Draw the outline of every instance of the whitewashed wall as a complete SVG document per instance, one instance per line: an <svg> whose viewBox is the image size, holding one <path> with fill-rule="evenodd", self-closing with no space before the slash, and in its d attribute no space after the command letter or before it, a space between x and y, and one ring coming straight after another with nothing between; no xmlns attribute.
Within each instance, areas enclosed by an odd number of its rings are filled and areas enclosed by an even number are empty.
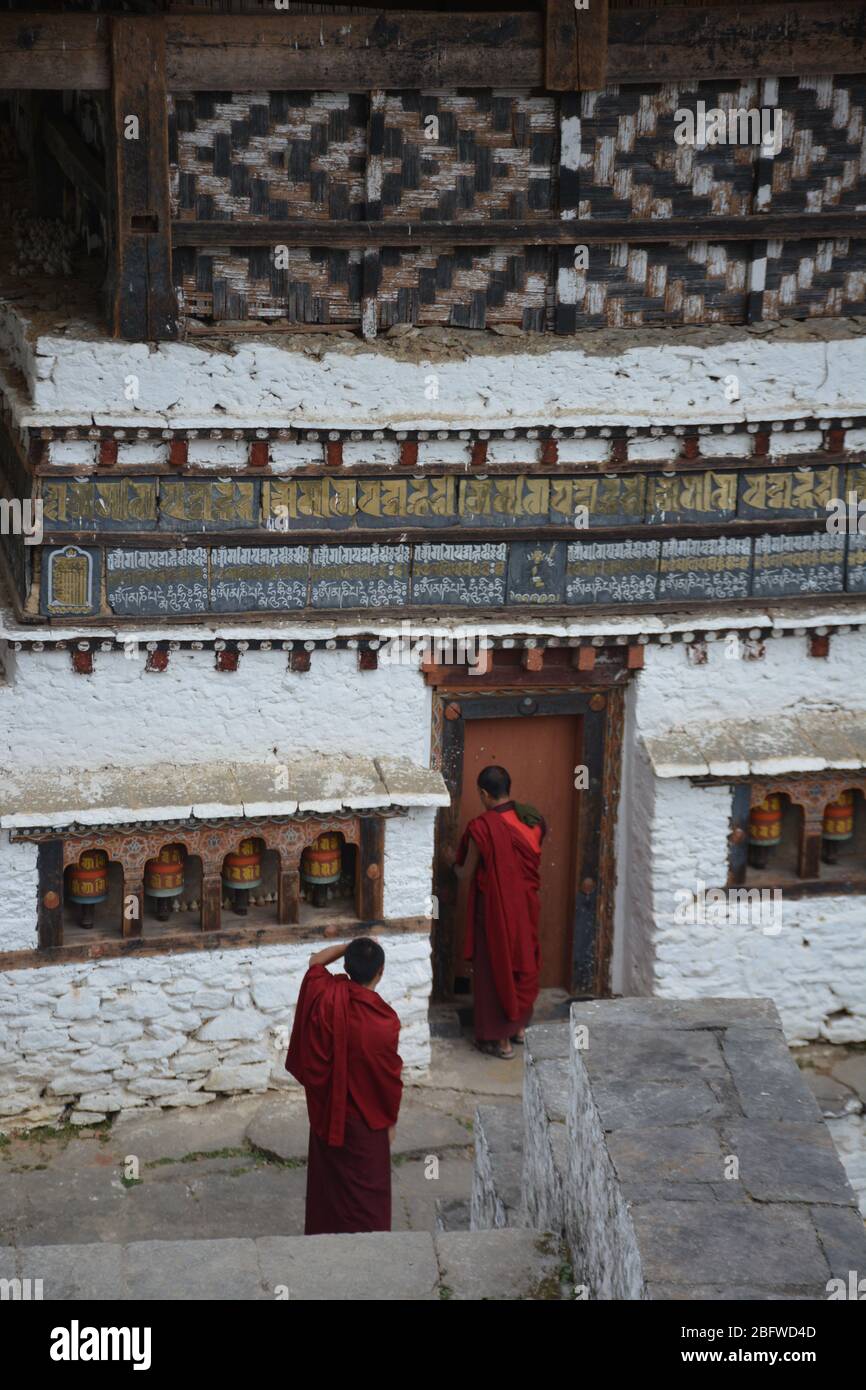
<svg viewBox="0 0 866 1390"><path fill-rule="evenodd" d="M7 764L39 766L132 766L160 761L261 760L322 752L404 756L424 765L429 761L431 696L418 669L392 664L361 674L354 651L315 652L309 673L290 673L286 652L246 653L236 672L217 672L212 651L173 653L166 673L146 673L144 648L131 660L120 649L97 653L94 675L75 675L67 652L20 653L9 683L0 687L0 755ZM84 1115L145 1104L195 1104L218 1093L284 1084L273 1044L275 1030L288 1022L312 945L306 943L85 965L14 970L0 977L0 1115L56 1119L70 1102ZM385 823L384 917L430 917L434 811L414 809ZM385 939L388 967L381 991L402 1016L404 1060L412 1068L426 1067L429 1057L430 941L427 935L396 935ZM0 951L32 949L37 945L36 845L9 842L8 831L0 834Z"/></svg>
<svg viewBox="0 0 866 1390"><path fill-rule="evenodd" d="M0 757L13 765L66 766L130 766L174 760L184 763L215 761L223 757L239 761L265 761L306 751L407 757L424 766L429 762L431 693L416 667L389 663L369 672L358 672L356 651L314 651L308 673L289 672L286 651L245 652L235 672L217 672L213 651L173 651L166 672L147 672L145 647L129 659L121 649L95 653L93 675L74 674L68 650L18 654L14 679L0 687Z"/></svg>
<svg viewBox="0 0 866 1390"><path fill-rule="evenodd" d="M686 723L756 718L771 721L775 713L831 710L833 705L866 709L866 633L833 636L828 660L809 659L805 640L792 637L767 642L764 659L749 661L726 658L723 643L711 645L707 665L690 666L682 647L648 647L645 666L629 693L629 746L625 762L616 920L615 987L623 992L685 998L704 996L767 996L777 1004L789 1039L852 1042L866 1039L866 897L841 895L783 901L780 933L772 936L757 926L681 925L675 920L676 892L722 886L726 883L732 795L730 787L696 787L687 779L656 779L639 742L641 736Z"/></svg>
<svg viewBox="0 0 866 1390"><path fill-rule="evenodd" d="M313 945L297 944L17 970L0 973L0 1125L56 1121L70 1105L72 1118L79 1122L137 1106L203 1105L219 1094L257 1091L294 1084L284 1071L285 1049L300 985ZM380 938L387 957L380 992L401 1018L400 1052L406 1069L425 1069L429 1063L428 1003L431 986L431 946L426 934L383 934Z"/></svg>
<svg viewBox="0 0 866 1390"><path fill-rule="evenodd" d="M866 376L866 338L851 324L808 325L808 329L758 335L745 329L707 330L698 341L694 332L668 328L638 345L593 333L587 348L521 340L516 351L495 340L477 342L473 353L447 358L432 345L430 360L391 343L334 343L323 351L252 341L223 352L194 344L135 344L66 335L37 335L10 306L0 305L0 353L24 376L24 391L11 391L22 423L99 421L209 429L234 425L368 428L383 425L399 428L507 427L511 424L665 424L690 420L727 422L856 412L863 407ZM728 400L725 380L734 375L740 387L738 400ZM436 394L428 389L431 371L436 377Z"/></svg>
<svg viewBox="0 0 866 1390"><path fill-rule="evenodd" d="M37 867L38 846L30 843L10 843L8 831L0 831L0 951L34 949L38 943L36 926L38 884Z"/></svg>

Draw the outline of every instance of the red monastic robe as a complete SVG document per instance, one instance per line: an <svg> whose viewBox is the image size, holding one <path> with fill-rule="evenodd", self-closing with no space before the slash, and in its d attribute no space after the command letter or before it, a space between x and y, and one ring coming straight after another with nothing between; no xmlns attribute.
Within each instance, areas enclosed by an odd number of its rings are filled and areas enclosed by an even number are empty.
<svg viewBox="0 0 866 1390"><path fill-rule="evenodd" d="M538 937L540 864L543 827L524 825L514 810L511 802L469 821L459 846L458 863L464 863L471 838L478 846L481 860L468 890L465 956L473 960L475 983L475 1030L478 1040L503 1040L527 1024L539 989L540 953Z"/></svg>
<svg viewBox="0 0 866 1390"><path fill-rule="evenodd" d="M311 966L302 982L285 1067L304 1086L310 1123L305 1234L391 1230L391 1176L388 1128L396 1124L402 1092L398 1015L374 990L353 983L345 974L333 975L322 965Z"/></svg>

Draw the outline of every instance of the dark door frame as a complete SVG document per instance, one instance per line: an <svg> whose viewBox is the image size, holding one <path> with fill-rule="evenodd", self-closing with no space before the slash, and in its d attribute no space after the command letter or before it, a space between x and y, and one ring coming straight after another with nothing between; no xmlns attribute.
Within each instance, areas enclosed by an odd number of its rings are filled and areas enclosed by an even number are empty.
<svg viewBox="0 0 866 1390"><path fill-rule="evenodd" d="M582 716L583 723L582 763L588 768L588 787L581 792L578 815L572 950L571 993L605 997L610 991L615 861L613 846L618 795L622 736L623 693L621 688L545 692L536 688L513 688L475 693L464 688L434 690L434 727L441 729L437 763L452 797L451 805L440 810L437 821L435 875L438 915L434 931L434 987L439 998L452 998L451 964L456 923L457 884L453 872L443 864L442 850L456 848L459 801L462 785L465 720L563 715Z"/></svg>

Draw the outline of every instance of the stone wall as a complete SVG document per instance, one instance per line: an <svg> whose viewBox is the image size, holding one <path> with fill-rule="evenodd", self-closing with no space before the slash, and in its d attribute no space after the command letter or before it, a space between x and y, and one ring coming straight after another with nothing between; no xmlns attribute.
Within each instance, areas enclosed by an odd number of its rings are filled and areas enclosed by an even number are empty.
<svg viewBox="0 0 866 1390"><path fill-rule="evenodd" d="M592 1299L827 1298L829 1281L866 1266L866 1236L853 1194L818 1108L788 1052L775 1008L765 1000L707 999L699 1003L668 1000L601 1001L573 1006L564 1220L577 1285L586 1285ZM545 1182L543 1172L527 1171L527 1185Z"/></svg>
<svg viewBox="0 0 866 1390"><path fill-rule="evenodd" d="M313 945L302 943L7 971L0 976L0 1124L56 1122L65 1116L82 1123L127 1108L205 1104L218 1094L261 1091L293 1084L283 1067L293 1009ZM428 1003L432 979L430 941L423 933L381 934L387 962L380 992L401 1018L400 1053L408 1070L426 1069L430 1055Z"/></svg>

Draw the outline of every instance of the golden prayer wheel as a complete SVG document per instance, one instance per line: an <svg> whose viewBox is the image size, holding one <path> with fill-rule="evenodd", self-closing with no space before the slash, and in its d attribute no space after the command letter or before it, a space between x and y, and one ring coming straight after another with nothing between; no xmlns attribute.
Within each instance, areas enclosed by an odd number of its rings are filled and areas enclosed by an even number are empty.
<svg viewBox="0 0 866 1390"><path fill-rule="evenodd" d="M770 794L761 802L752 806L749 823L749 859L753 866L759 868L766 867L769 850L781 843L782 835L783 809L781 795Z"/></svg>
<svg viewBox="0 0 866 1390"><path fill-rule="evenodd" d="M168 921L171 899L180 895L184 886L184 852L182 847L178 845L163 846L157 858L149 860L145 866L144 879L145 893L156 900L156 916L159 921Z"/></svg>
<svg viewBox="0 0 866 1390"><path fill-rule="evenodd" d="M837 862L839 845L853 838L855 806L853 790L842 790L832 803L828 803L825 807L822 825L823 855L825 862L832 863Z"/></svg>
<svg viewBox="0 0 866 1390"><path fill-rule="evenodd" d="M301 876L310 889L313 904L318 907L325 906L327 899L326 886L339 881L342 870L342 837L336 832L322 834L309 846L303 852L301 860Z"/></svg>
<svg viewBox="0 0 866 1390"><path fill-rule="evenodd" d="M223 886L230 891L233 897L234 909L239 915L246 915L248 908L248 893L261 885L262 855L260 841L248 839L241 842L237 851L226 855L223 865L222 880Z"/></svg>
<svg viewBox="0 0 866 1390"><path fill-rule="evenodd" d="M82 927L89 929L94 925L93 906L106 900L108 893L108 871L109 859L106 851L95 848L82 853L77 864L72 867L69 877L67 893L68 899L80 907L79 921Z"/></svg>

